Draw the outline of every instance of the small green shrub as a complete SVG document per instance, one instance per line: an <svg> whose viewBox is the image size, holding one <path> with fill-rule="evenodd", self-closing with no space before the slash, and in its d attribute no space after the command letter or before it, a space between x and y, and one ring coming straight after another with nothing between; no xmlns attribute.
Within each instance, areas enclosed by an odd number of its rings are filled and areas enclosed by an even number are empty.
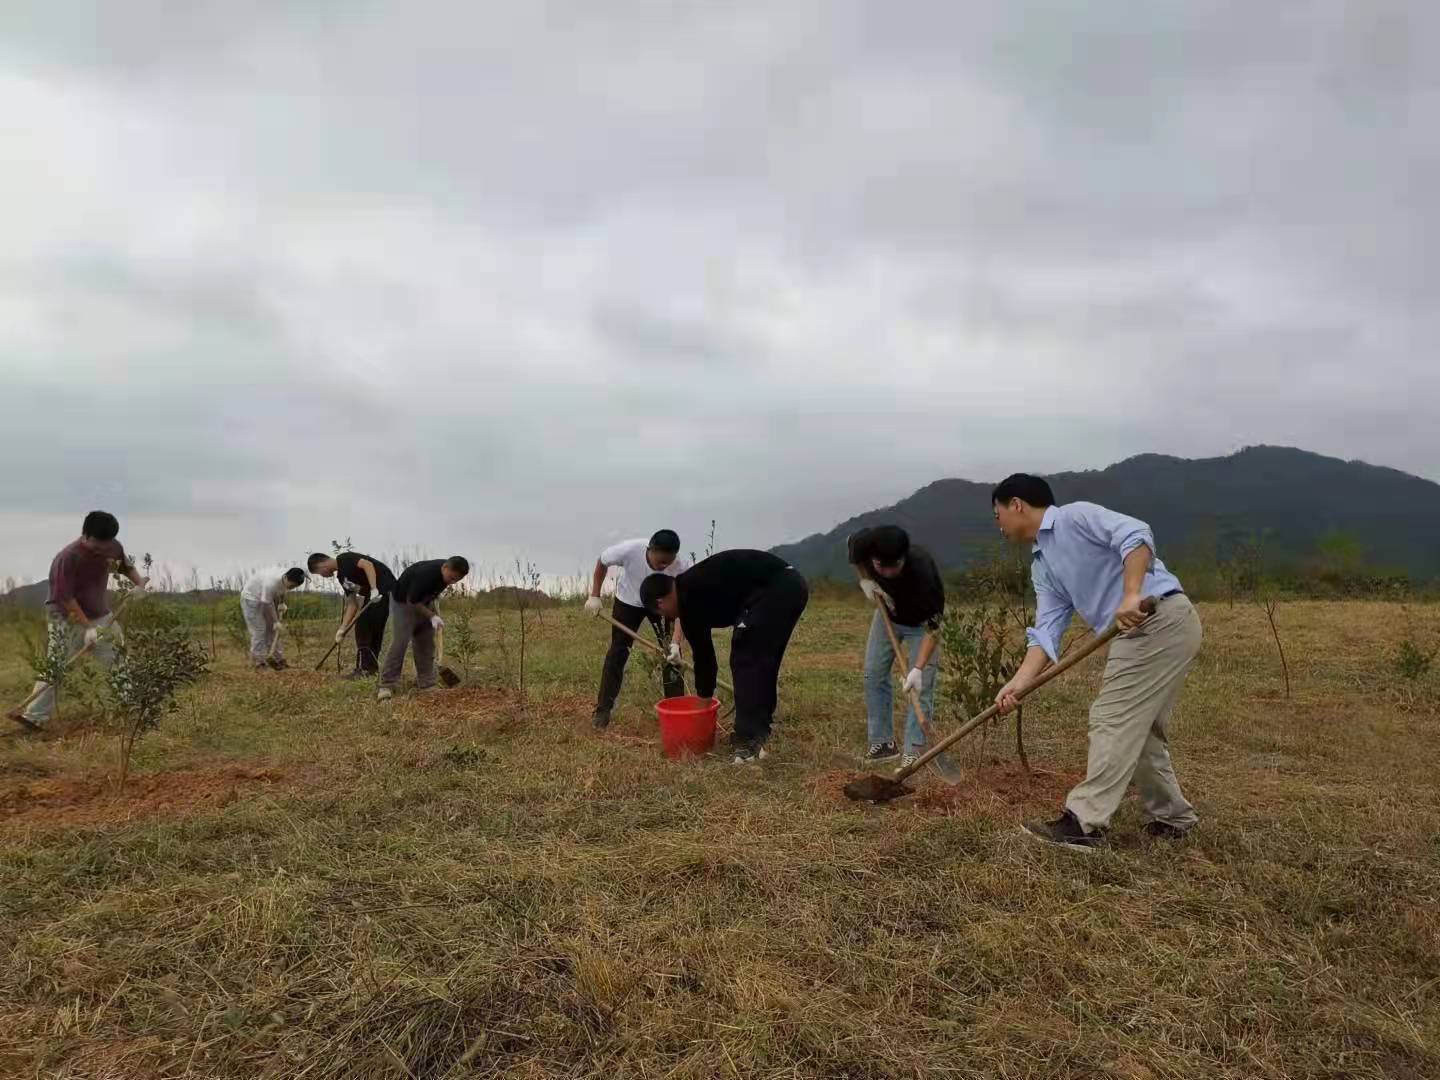
<svg viewBox="0 0 1440 1080"><path fill-rule="evenodd" d="M208 669L208 656L183 628L134 630L117 650L116 661L107 676L111 724L119 739L120 761L118 783L123 786L128 776L130 762L135 744L145 733L158 727L161 719L175 707L176 696L180 689L197 681Z"/></svg>

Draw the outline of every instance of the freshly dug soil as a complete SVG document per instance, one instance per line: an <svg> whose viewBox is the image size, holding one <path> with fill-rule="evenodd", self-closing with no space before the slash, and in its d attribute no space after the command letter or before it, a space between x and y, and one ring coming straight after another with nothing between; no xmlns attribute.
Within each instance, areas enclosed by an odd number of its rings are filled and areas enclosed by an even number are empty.
<svg viewBox="0 0 1440 1080"><path fill-rule="evenodd" d="M922 773L905 782L915 793L881 805L940 815L966 815L982 813L1019 819L1032 811L1059 808L1068 790L1085 777L1083 771L1033 768L1028 774L1017 762L994 761L979 767L967 766L961 783L952 787ZM868 775L863 772L831 772L816 779L814 787L823 794L838 801L851 802L844 792L845 786Z"/></svg>
<svg viewBox="0 0 1440 1080"><path fill-rule="evenodd" d="M175 771L132 776L123 789L117 789L110 775L45 778L0 789L0 820L5 826L66 827L113 823L154 816L179 816L206 805L222 805L237 798L241 790L281 782L285 777L277 770L230 766L212 769Z"/></svg>

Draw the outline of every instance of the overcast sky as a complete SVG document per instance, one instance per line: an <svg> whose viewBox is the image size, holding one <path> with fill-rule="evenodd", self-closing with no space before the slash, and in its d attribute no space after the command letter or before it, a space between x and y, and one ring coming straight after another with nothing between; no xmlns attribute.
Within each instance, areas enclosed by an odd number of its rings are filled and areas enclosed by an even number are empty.
<svg viewBox="0 0 1440 1080"><path fill-rule="evenodd" d="M1208 457L1258 442L1289 444L1440 477L1440 5L1411 2L1132 3L786 0L685 2L8 0L0 9L0 573L38 579L92 506L118 513L126 546L204 575L298 557L345 535L371 551L460 552L493 571L526 556L551 575L577 572L606 541L672 525L698 551L712 516L719 546L772 546L897 499L935 478L1102 466L1139 451Z"/></svg>

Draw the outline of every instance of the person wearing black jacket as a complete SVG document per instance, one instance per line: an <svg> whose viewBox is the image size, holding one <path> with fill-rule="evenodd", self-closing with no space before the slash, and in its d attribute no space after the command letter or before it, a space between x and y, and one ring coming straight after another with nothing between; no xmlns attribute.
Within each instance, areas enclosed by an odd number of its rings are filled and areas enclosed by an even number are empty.
<svg viewBox="0 0 1440 1080"><path fill-rule="evenodd" d="M927 716L932 716L938 663L938 635L945 602L943 582L936 562L925 548L912 544L906 530L891 524L859 531L848 538L849 560L859 576L861 589L872 602L885 604L902 648L908 648L911 667L903 683L904 694L917 690ZM864 679L869 745L864 761L873 765L899 756L894 740L892 669L896 655L878 609L873 616L865 656ZM924 751L925 739L912 703L907 705L903 767Z"/></svg>
<svg viewBox="0 0 1440 1080"><path fill-rule="evenodd" d="M717 553L676 577L652 573L641 586L641 604L649 614L682 622L693 653L696 694L704 698L714 694L718 669L711 629L734 626L729 663L735 688L735 730L731 741L737 763L749 763L764 758L777 700L779 670L789 639L808 601L808 588L803 577L784 561L765 551L738 549Z"/></svg>
<svg viewBox="0 0 1440 1080"><path fill-rule="evenodd" d="M352 680L378 674L380 651L389 615L388 597L396 582L395 576L387 565L372 556L348 551L332 557L317 552L308 557L307 566L311 573L336 578L344 594L340 625L334 638L339 644L353 623L356 649L356 667L344 678Z"/></svg>
<svg viewBox="0 0 1440 1080"><path fill-rule="evenodd" d="M406 651L413 641L414 646L417 690L432 689L436 681L435 634L445 626L436 608L441 593L464 578L469 572L468 561L459 555L445 560L433 559L414 563L402 572L390 593L392 638L381 673L377 699L383 701L390 700L402 674Z"/></svg>

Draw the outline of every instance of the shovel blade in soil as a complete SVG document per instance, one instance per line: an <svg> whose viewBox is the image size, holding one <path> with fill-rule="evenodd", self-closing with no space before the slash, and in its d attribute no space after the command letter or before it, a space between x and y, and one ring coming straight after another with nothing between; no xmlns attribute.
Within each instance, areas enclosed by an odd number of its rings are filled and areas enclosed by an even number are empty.
<svg viewBox="0 0 1440 1080"><path fill-rule="evenodd" d="M438 677L441 684L447 688L453 688L459 685L461 681L460 677L451 669L447 667L441 667L438 672Z"/></svg>
<svg viewBox="0 0 1440 1080"><path fill-rule="evenodd" d="M903 783L889 778L870 773L847 784L843 789L844 794L852 801L865 801L875 803L885 803L912 793Z"/></svg>

